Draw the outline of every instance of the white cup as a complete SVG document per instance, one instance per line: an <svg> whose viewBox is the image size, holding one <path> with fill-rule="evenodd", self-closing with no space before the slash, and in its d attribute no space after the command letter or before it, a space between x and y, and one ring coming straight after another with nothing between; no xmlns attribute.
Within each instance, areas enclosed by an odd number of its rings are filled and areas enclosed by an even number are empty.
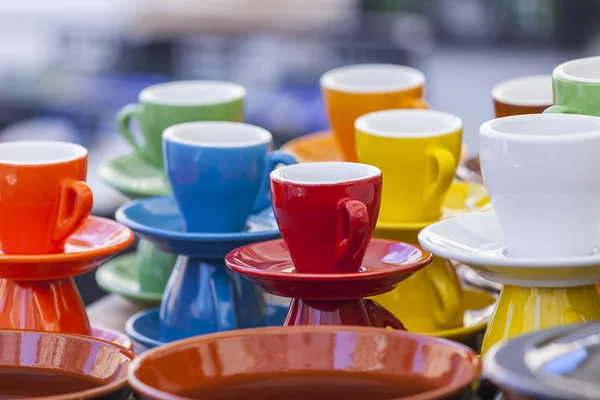
<svg viewBox="0 0 600 400"><path fill-rule="evenodd" d="M506 242L509 255L520 257L567 257L592 255L600 243L600 117L570 114L532 114L506 117L485 122L480 129L480 154L483 179Z"/></svg>

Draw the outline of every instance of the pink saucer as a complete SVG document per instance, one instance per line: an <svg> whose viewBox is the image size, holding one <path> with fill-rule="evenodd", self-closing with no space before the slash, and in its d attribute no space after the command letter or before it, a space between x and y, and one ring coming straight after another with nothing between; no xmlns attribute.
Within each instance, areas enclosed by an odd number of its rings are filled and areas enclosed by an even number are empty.
<svg viewBox="0 0 600 400"><path fill-rule="evenodd" d="M311 300L338 300L368 297L384 293L393 289L397 284L428 264L432 261L432 254L415 245L380 239L371 239L363 263L361 271L355 273L339 274L305 274L296 272L285 242L281 239L247 245L230 252L225 259L227 266L257 284L268 293L283 297Z"/></svg>
<svg viewBox="0 0 600 400"><path fill-rule="evenodd" d="M130 338L125 334L108 328L98 327L91 327L91 336L98 339L102 339L116 344L121 346L131 351L134 349L134 345Z"/></svg>
<svg viewBox="0 0 600 400"><path fill-rule="evenodd" d="M63 253L39 255L12 255L0 254L0 278L14 280L37 280L58 279L80 275L92 271L100 264L118 252L128 247L134 241L134 234L129 228L115 221L100 217L90 216L84 223L68 240Z"/></svg>

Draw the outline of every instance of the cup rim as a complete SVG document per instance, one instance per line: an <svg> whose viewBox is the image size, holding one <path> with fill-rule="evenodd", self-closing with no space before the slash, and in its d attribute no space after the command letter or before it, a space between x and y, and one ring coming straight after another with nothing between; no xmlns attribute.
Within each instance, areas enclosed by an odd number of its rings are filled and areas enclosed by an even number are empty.
<svg viewBox="0 0 600 400"><path fill-rule="evenodd" d="M18 141L4 142L0 143L0 165L27 166L36 166L53 165L71 162L86 157L88 153L86 148L78 144L62 141L27 140L23 141ZM53 157L48 154L50 145L63 150L71 154L66 156L58 157ZM28 155L30 159L20 160L16 159L17 152L21 151ZM32 148L40 149L35 154L31 154ZM7 157L2 154L6 150L11 156ZM45 156L37 157L37 154Z"/></svg>
<svg viewBox="0 0 600 400"><path fill-rule="evenodd" d="M493 99L501 103L519 106L550 106L553 104L552 81L552 75L546 74L541 74L537 75L532 75L522 76L502 81L493 87L491 93ZM528 89L532 87L536 89L541 89L545 84L549 85L544 89L548 92L544 94L549 96L547 99L543 100L539 97L534 96L529 98L518 98L506 93L511 91L526 88Z"/></svg>
<svg viewBox="0 0 600 400"><path fill-rule="evenodd" d="M573 75L567 71L570 67L577 66L592 64L596 65L600 67L600 56L595 56L591 57L588 57L571 60L565 62L560 64L554 68L553 73L553 78L563 79L563 80L586 83L600 83L600 78L588 78L584 76L579 76Z"/></svg>
<svg viewBox="0 0 600 400"><path fill-rule="evenodd" d="M543 113L541 114L534 114L516 115L493 119L482 124L480 128L480 137L496 138L513 142L529 143L536 142L573 142L587 140L595 138L600 138L600 118L593 116L574 114L565 114ZM592 127L588 130L574 133L570 132L566 129L564 133L554 134L535 134L506 132L498 129L498 125L508 122L519 121L527 122L538 120L548 123L554 121L588 121Z"/></svg>
<svg viewBox="0 0 600 400"><path fill-rule="evenodd" d="M453 133L463 128L463 124L461 118L453 114L441 111L434 110L414 109L394 109L378 111L366 114L358 118L355 122L355 130L371 135L376 136L390 138L424 138L440 136ZM402 119L413 118L419 118L426 115L430 118L446 122L448 127L444 129L432 129L426 132L418 132L410 131L402 132L394 131L394 127L403 125L399 123ZM387 123L393 127L390 128L379 128L368 126L371 120L386 117L391 118Z"/></svg>
<svg viewBox="0 0 600 400"><path fill-rule="evenodd" d="M272 134L266 129L253 125L241 122L217 121L197 121L193 122L187 122L173 125L164 130L162 137L164 142L171 142L193 147L204 148L244 148L257 146L267 144L272 142ZM196 140L184 136L194 133L201 136ZM230 141L224 140L230 137ZM238 139L241 135L243 139Z"/></svg>
<svg viewBox="0 0 600 400"><path fill-rule="evenodd" d="M322 88L343 92L360 94L379 93L388 93L406 91L424 85L426 81L424 73L415 68L403 65L379 63L371 63L367 64L362 64L348 65L335 68L328 71L323 74L320 79L320 84ZM342 76L347 76L356 73L362 73L371 71L376 76L383 71L395 72L403 76L407 76L413 82L401 83L396 83L388 85L353 85L346 83L335 81Z"/></svg>
<svg viewBox="0 0 600 400"><path fill-rule="evenodd" d="M378 177L382 174L380 169L369 164L338 161L326 161L320 162L300 163L281 167L274 170L270 173L270 179L275 182L291 184L302 186L321 186L342 185L353 182L364 181ZM352 169L349 178L344 178L315 180L307 179L302 179L286 176L292 170L293 175L299 172L295 170L303 171L299 173L309 173L315 174L314 170L319 171L320 177L328 173L338 173L343 170L340 168L345 168L345 171Z"/></svg>
<svg viewBox="0 0 600 400"><path fill-rule="evenodd" d="M328 333L332 334L343 332L366 334L393 335L404 336L413 340L417 340L421 343L425 342L430 343L435 342L443 344L458 351L460 350L469 361L472 368L469 374L465 374L465 379L454 381L447 386L436 388L426 392L404 397L410 400L424 400L438 398L456 393L467 386L481 373L481 362L473 350L457 342L442 338L422 335L405 331L397 331L371 327L345 326L286 326L284 327L273 327L242 329L215 333L188 338L157 347L138 356L128 365L128 380L133 389L153 398L165 398L175 400L185 400L183 396L169 393L146 384L136 376L136 372L145 361L170 352L174 349L185 349L196 346L197 343L205 343L219 339L223 339L256 335L263 336L290 333Z"/></svg>
<svg viewBox="0 0 600 400"><path fill-rule="evenodd" d="M215 80L181 80L156 84L144 88L139 94L138 99L140 103L146 103L171 106L203 106L227 103L244 98L246 95L246 89L240 85L231 82ZM224 91L220 96L210 99L207 95L203 98L176 98L176 96L165 96L163 91L177 91L182 89L191 87L197 89L200 93L203 89L220 90Z"/></svg>

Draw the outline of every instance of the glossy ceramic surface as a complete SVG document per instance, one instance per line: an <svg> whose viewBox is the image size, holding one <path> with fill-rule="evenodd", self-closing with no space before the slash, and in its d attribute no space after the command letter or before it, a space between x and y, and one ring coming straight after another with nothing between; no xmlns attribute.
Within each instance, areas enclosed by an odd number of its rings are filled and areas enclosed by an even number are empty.
<svg viewBox="0 0 600 400"><path fill-rule="evenodd" d="M570 287L594 284L600 280L600 255L596 254L588 256L568 257L519 257L509 256L506 249L506 244L493 210L441 221L425 228L419 234L419 243L436 256L457 261L470 266L486 279L497 282L516 286L555 287Z"/></svg>
<svg viewBox="0 0 600 400"><path fill-rule="evenodd" d="M147 197L162 196L171 194L171 190L165 174L163 170L148 163L137 153L132 154L108 160L101 164L98 170L99 175L106 183L115 188L129 198L142 198Z"/></svg>
<svg viewBox="0 0 600 400"><path fill-rule="evenodd" d="M139 103L127 105L120 110L117 117L121 134L130 144L141 157L151 164L162 169L163 164L162 133L168 127L179 123L197 121L241 121L243 117L243 101L245 97L245 89L241 86L226 82L212 81L180 81L159 84L147 87L139 95ZM140 143L130 129L130 121L134 118L139 121L143 141Z"/></svg>
<svg viewBox="0 0 600 400"><path fill-rule="evenodd" d="M262 214L250 216L245 231L236 233L189 233L184 230L184 222L173 197L158 197L134 201L120 208L116 214L116 219L129 226L138 234L148 240L159 249L180 255L164 292L160 315L160 339L167 342L195 335L240 328L264 326L266 322L266 306L259 288L241 277L228 271L223 262L224 256L233 249L247 244L279 237L279 232L271 210L265 210Z"/></svg>
<svg viewBox="0 0 600 400"><path fill-rule="evenodd" d="M99 286L104 290L111 293L115 293L135 303L145 307L156 306L160 304L163 294L164 289L157 291L148 291L143 288L137 276L137 271L136 254L127 254L118 256L100 266L96 273L96 280ZM168 275L165 281L165 286L168 279ZM170 277L171 269L168 273Z"/></svg>
<svg viewBox="0 0 600 400"><path fill-rule="evenodd" d="M235 232L242 230L251 212L259 212L270 206L268 175L279 164L295 164L295 159L290 155L279 152L269 153L272 143L272 134L263 128L243 123L216 121L206 121L177 124L164 131L163 138L165 168L176 202L185 222L185 231L218 233Z"/></svg>
<svg viewBox="0 0 600 400"><path fill-rule="evenodd" d="M271 375L292 374L301 371L318 371L323 374L335 369L345 371L350 374L354 371L365 371L399 380L419 379L428 382L431 390L404 398L414 400L439 399L468 394L470 384L477 378L480 370L479 361L473 352L461 345L435 338L382 329L350 327L287 327L244 330L193 338L152 350L136 359L129 370L130 383L137 392L148 398L166 400L185 399L173 394L234 375L253 374ZM216 375L212 366L217 362L221 367ZM161 371L161 380L156 379L157 371ZM200 354L205 362L200 361Z"/></svg>
<svg viewBox="0 0 600 400"><path fill-rule="evenodd" d="M553 83L554 105L548 108L546 112L554 113L583 114L595 116L600 116L600 102L598 94L600 93L600 78L597 73L600 66L600 57L590 57L586 58L568 61L556 67L553 72Z"/></svg>
<svg viewBox="0 0 600 400"><path fill-rule="evenodd" d="M90 214L93 203L93 194L85 182L87 170L87 150L83 147L72 143L49 141L17 141L0 143L0 176L6 177L0 181L0 221L0 252L4 254L27 255L49 254L62 252L68 237L76 231Z"/></svg>
<svg viewBox="0 0 600 400"><path fill-rule="evenodd" d="M14 368L24 373L33 370L57 373L64 372L72 376L94 380L102 385L95 388L79 392L67 394L56 394L50 397L42 397L49 400L79 400L84 399L125 400L132 394L127 382L127 368L135 355L129 351L108 342L87 337L67 334L27 331L0 330L0 370L4 368ZM30 385L52 385L52 381L40 382L32 380ZM0 398L5 393L0 389Z"/></svg>
<svg viewBox="0 0 600 400"><path fill-rule="evenodd" d="M553 104L552 79L552 75L531 75L511 79L501 82L492 89L492 97L494 104L495 114L496 118L514 115L531 114L537 114L541 113L547 108Z"/></svg>
<svg viewBox="0 0 600 400"><path fill-rule="evenodd" d="M356 137L356 149L359 161L376 167L381 170L386 182L382 189L380 219L393 222L423 222L439 218L446 195L454 179L461 151L462 135L462 122L460 118L448 113L429 110L385 110L363 115L355 121Z"/></svg>
<svg viewBox="0 0 600 400"><path fill-rule="evenodd" d="M358 117L371 112L383 110L403 108L429 108L427 102L422 99L425 77L422 72L410 67L387 64L365 64L342 67L327 71L321 78L320 83L325 107L330 123L332 132L345 161L357 162L358 158L356 153L354 123Z"/></svg>
<svg viewBox="0 0 600 400"><path fill-rule="evenodd" d="M596 117L580 115L552 114L533 114L507 117L486 122L481 126L480 139L481 168L486 187L506 241L509 253L515 257L544 257L587 256L593 253L600 243L600 235L596 221L600 219L600 183L593 172L600 167L600 161L595 150L600 144L600 120ZM569 162L569 169L563 166Z"/></svg>
<svg viewBox="0 0 600 400"><path fill-rule="evenodd" d="M271 191L273 211L283 238L288 246L295 268L302 273L353 273L359 269L378 216L381 190L381 170L365 164L337 162L299 164L280 168L271 174Z"/></svg>
<svg viewBox="0 0 600 400"><path fill-rule="evenodd" d="M116 344L125 348L126 349L133 351L134 347L133 341L124 333L111 329L104 327L91 326L90 336Z"/></svg>
<svg viewBox="0 0 600 400"><path fill-rule="evenodd" d="M145 310L134 315L127 321L125 329L128 335L132 338L136 345L144 349L149 349L169 343L171 340L164 340L161 336L161 327L160 308ZM288 307L276 304L266 304L266 321L259 322L264 326L281 326L284 322L288 313Z"/></svg>

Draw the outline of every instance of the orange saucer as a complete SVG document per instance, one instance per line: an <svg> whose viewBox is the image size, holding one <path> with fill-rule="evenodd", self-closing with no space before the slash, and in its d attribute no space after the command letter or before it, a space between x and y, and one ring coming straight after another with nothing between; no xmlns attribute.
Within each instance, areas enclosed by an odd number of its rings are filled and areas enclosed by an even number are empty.
<svg viewBox="0 0 600 400"><path fill-rule="evenodd" d="M326 130L301 136L291 140L284 144L280 150L284 151L293 155L298 162L340 161L344 161L342 154L330 130ZM461 158L460 163L464 162L468 154L468 148L464 142L462 148Z"/></svg>

